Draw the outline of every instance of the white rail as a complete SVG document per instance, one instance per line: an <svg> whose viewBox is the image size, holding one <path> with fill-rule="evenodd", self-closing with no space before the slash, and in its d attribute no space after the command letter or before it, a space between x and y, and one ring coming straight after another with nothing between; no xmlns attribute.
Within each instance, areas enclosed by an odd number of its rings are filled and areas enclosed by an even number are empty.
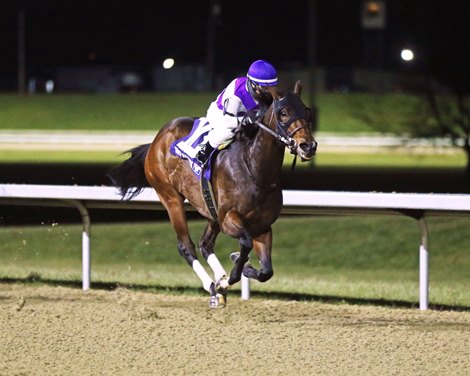
<svg viewBox="0 0 470 376"><path fill-rule="evenodd" d="M419 248L420 264L419 268L420 276L419 308L425 311L428 307L428 293L429 289L428 272L428 230L424 217L440 215L452 216L461 215L470 216L470 195L452 194L418 194L396 193L347 192L284 190L283 195L283 214L317 215L322 214L337 215L368 214L404 215L417 219L421 233ZM0 205L61 206L77 208L82 216L83 229L82 244L82 285L84 290L89 289L91 280L90 259L90 228L91 224L88 209L93 208L104 208L165 210L153 190L149 188L144 189L141 194L130 201L123 201L114 187L85 186L26 185L6 184L0 184ZM250 294L249 281L245 278L242 282L242 299L248 299Z"/></svg>

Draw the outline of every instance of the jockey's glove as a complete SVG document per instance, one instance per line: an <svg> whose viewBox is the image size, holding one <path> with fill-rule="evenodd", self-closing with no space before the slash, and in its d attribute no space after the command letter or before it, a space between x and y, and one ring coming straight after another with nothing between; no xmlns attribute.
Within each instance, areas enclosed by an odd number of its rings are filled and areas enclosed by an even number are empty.
<svg viewBox="0 0 470 376"><path fill-rule="evenodd" d="M241 122L242 125L250 125L256 123L257 119L258 119L257 112L253 111L248 111L244 117L243 118Z"/></svg>

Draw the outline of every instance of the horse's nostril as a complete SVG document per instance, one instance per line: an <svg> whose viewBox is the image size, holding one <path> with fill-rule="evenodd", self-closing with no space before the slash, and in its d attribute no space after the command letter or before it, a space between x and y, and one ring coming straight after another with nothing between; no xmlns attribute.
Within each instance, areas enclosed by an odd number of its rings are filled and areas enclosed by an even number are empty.
<svg viewBox="0 0 470 376"><path fill-rule="evenodd" d="M308 152L310 148L310 144L305 142L304 143L300 143L299 147L305 152Z"/></svg>
<svg viewBox="0 0 470 376"><path fill-rule="evenodd" d="M309 142L303 142L305 143L300 143L300 145L299 146L302 151L307 154L311 153L315 153L315 152L317 148L317 143L315 142L307 143Z"/></svg>

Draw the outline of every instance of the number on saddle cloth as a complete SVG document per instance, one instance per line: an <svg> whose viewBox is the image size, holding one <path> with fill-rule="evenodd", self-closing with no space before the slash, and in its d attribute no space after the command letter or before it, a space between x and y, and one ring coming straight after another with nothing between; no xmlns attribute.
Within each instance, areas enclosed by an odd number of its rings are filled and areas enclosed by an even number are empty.
<svg viewBox="0 0 470 376"><path fill-rule="evenodd" d="M170 147L171 153L183 159L187 159L189 161L191 168L196 175L200 177L202 170L196 158L198 152L207 141L207 136L212 127L204 116L195 120L191 132L186 136L172 143Z"/></svg>
<svg viewBox="0 0 470 376"><path fill-rule="evenodd" d="M176 155L184 159L194 159L197 153L200 149L202 144L207 143L207 136L212 127L206 119L207 118L199 118L194 121L193 127L190 133L186 136L180 139L175 141L171 146L171 152Z"/></svg>

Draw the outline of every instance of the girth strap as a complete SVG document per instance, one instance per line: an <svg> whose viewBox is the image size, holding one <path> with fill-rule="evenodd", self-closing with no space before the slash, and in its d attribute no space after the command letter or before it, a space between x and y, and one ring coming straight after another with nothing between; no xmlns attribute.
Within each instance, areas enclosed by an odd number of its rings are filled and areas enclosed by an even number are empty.
<svg viewBox="0 0 470 376"><path fill-rule="evenodd" d="M200 181L201 185L201 190L204 201L209 212L212 218L215 222L218 222L217 206L214 197L211 182L205 178L203 173L201 173Z"/></svg>

